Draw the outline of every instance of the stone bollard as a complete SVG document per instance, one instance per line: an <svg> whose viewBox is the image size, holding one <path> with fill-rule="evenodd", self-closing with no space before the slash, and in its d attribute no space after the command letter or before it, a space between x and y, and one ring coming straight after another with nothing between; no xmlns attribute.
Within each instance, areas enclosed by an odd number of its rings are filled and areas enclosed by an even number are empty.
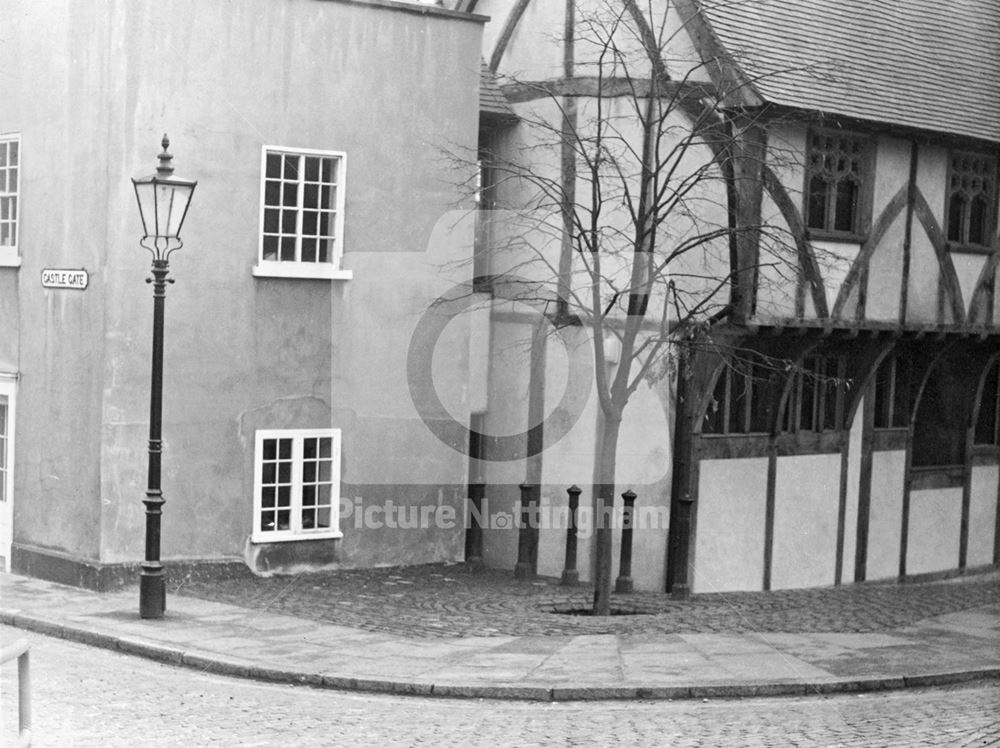
<svg viewBox="0 0 1000 748"><path fill-rule="evenodd" d="M621 536L619 575L616 580L615 593L629 593L633 591L633 581L631 575L632 547L634 519L634 503L637 496L632 490L628 490L622 494L624 500L623 519L623 526Z"/></svg>
<svg viewBox="0 0 1000 748"><path fill-rule="evenodd" d="M514 573L516 579L530 579L536 574L535 566L537 554L537 510L535 498L535 485L523 483L519 487L521 492L520 501L520 516L518 542L518 560L515 566Z"/></svg>
<svg viewBox="0 0 1000 748"><path fill-rule="evenodd" d="M581 490L578 486L574 485L567 489L569 497L568 523L566 536L565 559L564 569L561 579L561 585L576 585L579 581L579 574L576 567L577 561L577 515Z"/></svg>

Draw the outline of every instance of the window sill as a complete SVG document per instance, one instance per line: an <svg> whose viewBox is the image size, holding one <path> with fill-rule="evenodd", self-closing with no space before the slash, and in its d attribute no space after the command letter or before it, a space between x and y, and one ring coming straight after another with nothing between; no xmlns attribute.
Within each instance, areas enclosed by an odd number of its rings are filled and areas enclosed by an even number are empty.
<svg viewBox="0 0 1000 748"><path fill-rule="evenodd" d="M286 262L261 262L252 267L252 276L263 278L284 278L330 280L352 280L354 271L338 268L330 264Z"/></svg>
<svg viewBox="0 0 1000 748"><path fill-rule="evenodd" d="M21 265L21 257L15 254L9 255L0 250L0 268L19 268Z"/></svg>
<svg viewBox="0 0 1000 748"><path fill-rule="evenodd" d="M309 533L276 532L272 533L253 533L251 536L251 543L258 544L263 544L298 541L306 541L336 539L342 538L343 534L340 530Z"/></svg>

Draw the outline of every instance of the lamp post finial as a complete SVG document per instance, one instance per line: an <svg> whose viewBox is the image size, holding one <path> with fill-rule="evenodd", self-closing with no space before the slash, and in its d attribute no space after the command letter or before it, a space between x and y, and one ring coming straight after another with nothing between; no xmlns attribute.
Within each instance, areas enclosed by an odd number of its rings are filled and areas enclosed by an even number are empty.
<svg viewBox="0 0 1000 748"><path fill-rule="evenodd" d="M167 151L170 144L168 136L164 133L161 143L163 149L162 153L158 155L159 163L157 167L157 174L166 177L171 175L174 169L171 163L173 156Z"/></svg>

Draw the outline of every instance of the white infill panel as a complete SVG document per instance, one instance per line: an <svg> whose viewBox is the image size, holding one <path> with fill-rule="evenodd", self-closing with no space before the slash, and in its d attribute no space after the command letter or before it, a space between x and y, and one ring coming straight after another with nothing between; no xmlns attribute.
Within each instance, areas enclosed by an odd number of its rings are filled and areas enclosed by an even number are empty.
<svg viewBox="0 0 1000 748"><path fill-rule="evenodd" d="M768 458L747 458L722 460L704 460L700 463L693 582L693 592L742 591L762 590Z"/></svg>
<svg viewBox="0 0 1000 748"><path fill-rule="evenodd" d="M983 254L972 254L953 252L951 257L958 279L962 295L963 305L967 312L970 310L972 299L988 257Z"/></svg>
<svg viewBox="0 0 1000 748"><path fill-rule="evenodd" d="M901 540L901 528L906 458L905 451L884 451L872 453L872 478L868 524L866 579L872 580L898 577Z"/></svg>
<svg viewBox="0 0 1000 748"><path fill-rule="evenodd" d="M836 454L793 456L778 458L775 489L774 527L771 570L771 590L832 585L835 580L841 456Z"/></svg>
<svg viewBox="0 0 1000 748"><path fill-rule="evenodd" d="M960 544L962 493L961 487L911 491L910 498L909 524L906 571L907 575L935 572L958 568Z"/></svg>
<svg viewBox="0 0 1000 748"><path fill-rule="evenodd" d="M996 530L997 494L1000 483L1000 467L993 465L979 465L972 468L970 499L969 531L966 566L971 568L993 563L994 539Z"/></svg>
<svg viewBox="0 0 1000 748"><path fill-rule="evenodd" d="M832 311L837 298L849 271L858 256L861 244L850 242L813 241L812 246L823 281L827 301L828 309Z"/></svg>

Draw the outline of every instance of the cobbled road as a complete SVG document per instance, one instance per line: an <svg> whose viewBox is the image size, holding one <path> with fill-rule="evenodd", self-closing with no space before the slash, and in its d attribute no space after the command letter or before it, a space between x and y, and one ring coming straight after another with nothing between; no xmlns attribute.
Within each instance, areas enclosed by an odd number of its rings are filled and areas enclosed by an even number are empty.
<svg viewBox="0 0 1000 748"><path fill-rule="evenodd" d="M680 603L661 593L643 592L613 596L613 608L633 614L596 618L558 613L590 608L592 587L561 587L551 578L517 582L509 571L491 570L471 572L461 564L420 566L326 572L264 578L250 576L226 580L169 579L170 592L251 608L408 637L527 636L594 634L711 633L787 632L792 633L837 632L876 632L911 625L924 618L1000 602L1000 575L995 573L927 583L846 585L842 587L778 591L702 594Z"/></svg>
<svg viewBox="0 0 1000 748"><path fill-rule="evenodd" d="M544 703L414 698L351 693L258 683L209 675L0 626L0 641L7 643L23 636L31 643L32 690L35 746L129 746L303 746L354 745L402 746L615 745L666 746L983 746L1000 744L1000 682L990 681L947 688L827 697L661 702L594 702ZM0 745L13 745L16 716L16 666L9 664L0 671Z"/></svg>

